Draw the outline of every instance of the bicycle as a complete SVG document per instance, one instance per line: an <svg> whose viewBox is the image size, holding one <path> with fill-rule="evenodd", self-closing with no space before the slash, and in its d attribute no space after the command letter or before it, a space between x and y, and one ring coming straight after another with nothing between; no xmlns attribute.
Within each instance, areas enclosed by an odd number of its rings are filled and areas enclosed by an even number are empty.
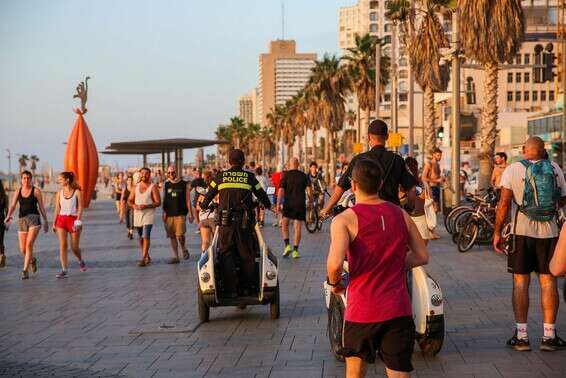
<svg viewBox="0 0 566 378"><path fill-rule="evenodd" d="M472 214L468 214L458 235L457 246L459 252L466 252L471 249L474 244L483 244L488 243L492 240L495 227L495 207L489 201L482 199L479 200L479 205Z"/></svg>
<svg viewBox="0 0 566 378"><path fill-rule="evenodd" d="M444 219L444 224L447 231L453 235L458 233L468 215L474 212L482 201L487 201L491 203L495 206L496 202L495 194L492 189L487 189L486 194L482 196L471 194L466 195L466 200L472 203L470 204L460 205L451 210ZM452 239L456 242L457 236Z"/></svg>

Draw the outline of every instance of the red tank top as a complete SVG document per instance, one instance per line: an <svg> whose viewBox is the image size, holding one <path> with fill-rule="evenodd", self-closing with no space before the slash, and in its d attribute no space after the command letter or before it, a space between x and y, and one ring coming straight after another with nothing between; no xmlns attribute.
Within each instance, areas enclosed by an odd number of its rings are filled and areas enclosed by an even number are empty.
<svg viewBox="0 0 566 378"><path fill-rule="evenodd" d="M412 315L412 309L406 281L405 262L408 246L408 230L401 209L388 201L377 205L357 204L351 209L356 213L358 224L358 234L350 245L347 254L349 269L349 282L347 290L347 305L345 319L352 322L367 323L381 322L398 317Z"/></svg>

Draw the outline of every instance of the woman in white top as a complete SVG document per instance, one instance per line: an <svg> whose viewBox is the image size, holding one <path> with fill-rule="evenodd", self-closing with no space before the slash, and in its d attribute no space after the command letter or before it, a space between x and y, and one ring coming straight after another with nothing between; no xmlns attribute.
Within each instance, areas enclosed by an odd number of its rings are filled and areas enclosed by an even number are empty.
<svg viewBox="0 0 566 378"><path fill-rule="evenodd" d="M201 251L205 251L209 248L216 225L215 224L215 214L213 210L199 208L204 198L204 195L196 193L195 194L197 197L196 204L196 208L199 213L199 226L201 237ZM212 172L208 170L202 172L202 176L206 185L203 189L207 189L212 179Z"/></svg>
<svg viewBox="0 0 566 378"><path fill-rule="evenodd" d="M79 263L80 271L83 272L87 271L86 265L82 258L81 250L79 246L82 227L81 219L83 210L82 201L82 194L75 180L73 172L62 172L57 179L62 189L56 195L53 232L57 233L59 241L60 253L60 260L62 271L55 276L61 280L67 277L68 262L67 252L67 235L71 234L71 249Z"/></svg>

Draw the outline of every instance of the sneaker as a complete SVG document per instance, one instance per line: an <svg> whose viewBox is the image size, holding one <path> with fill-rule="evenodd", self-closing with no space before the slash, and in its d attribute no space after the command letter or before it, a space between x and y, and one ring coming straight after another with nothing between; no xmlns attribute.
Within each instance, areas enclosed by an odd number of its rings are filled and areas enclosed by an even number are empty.
<svg viewBox="0 0 566 378"><path fill-rule="evenodd" d="M140 267L145 267L147 265L145 260L143 259L139 261L138 260L137 266Z"/></svg>
<svg viewBox="0 0 566 378"><path fill-rule="evenodd" d="M186 248L183 252L183 257L186 261L187 260L191 257L190 256L189 252Z"/></svg>
<svg viewBox="0 0 566 378"><path fill-rule="evenodd" d="M56 278L61 279L67 278L67 273L66 271L62 271L56 275Z"/></svg>
<svg viewBox="0 0 566 378"><path fill-rule="evenodd" d="M37 271L37 259L34 257L31 262L30 266L31 266L32 273L34 273L34 275Z"/></svg>
<svg viewBox="0 0 566 378"><path fill-rule="evenodd" d="M21 274L21 279L24 280L29 278L28 272L26 271L22 271Z"/></svg>
<svg viewBox="0 0 566 378"><path fill-rule="evenodd" d="M551 339L542 339L540 347L541 352L542 351L554 351L564 349L566 349L566 341L565 341L556 335L555 336L555 337Z"/></svg>
<svg viewBox="0 0 566 378"><path fill-rule="evenodd" d="M86 264L82 259L79 264L80 271L82 272L86 272L87 270Z"/></svg>
<svg viewBox="0 0 566 378"><path fill-rule="evenodd" d="M168 260L168 264L179 264L180 262L179 258L174 257Z"/></svg>
<svg viewBox="0 0 566 378"><path fill-rule="evenodd" d="M292 247L289 245L287 245L287 247L286 245L283 253L283 257L288 257L288 256L292 251Z"/></svg>
<svg viewBox="0 0 566 378"><path fill-rule="evenodd" d="M512 338L509 339L506 344L510 347L517 351L531 351L530 343L528 338L524 338L520 339L517 338L517 333L515 330L515 333Z"/></svg>
<svg viewBox="0 0 566 378"><path fill-rule="evenodd" d="M133 238L133 233L132 232L128 232L128 239L132 240Z"/></svg>
<svg viewBox="0 0 566 378"><path fill-rule="evenodd" d="M301 257L298 251L299 250L293 250L292 254L292 258L295 259L299 258Z"/></svg>
<svg viewBox="0 0 566 378"><path fill-rule="evenodd" d="M3 254L1 255L0 256L0 267L5 267L6 256Z"/></svg>

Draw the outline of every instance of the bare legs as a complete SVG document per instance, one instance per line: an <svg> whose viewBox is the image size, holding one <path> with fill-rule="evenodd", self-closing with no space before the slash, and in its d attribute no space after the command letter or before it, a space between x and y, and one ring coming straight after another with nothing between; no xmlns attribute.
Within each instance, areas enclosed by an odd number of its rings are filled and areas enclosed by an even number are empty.
<svg viewBox="0 0 566 378"><path fill-rule="evenodd" d="M209 247L211 242L212 232L212 230L208 227L202 227L200 228L201 232L201 250L202 252L206 251Z"/></svg>
<svg viewBox="0 0 566 378"><path fill-rule="evenodd" d="M293 244L294 246L298 246L300 244L301 238L302 225L302 221L298 220L292 220L293 222L294 233ZM283 217L282 220L282 224L281 231L283 239L289 239L289 227L290 219L288 218Z"/></svg>
<svg viewBox="0 0 566 378"><path fill-rule="evenodd" d="M68 254L67 235L69 234L66 230L59 228L56 229L59 242L60 261L62 270L65 271L68 269ZM80 236L81 232L80 230L71 234L71 249L73 253L77 259L79 263L82 262L82 254L79 246L80 244Z"/></svg>
<svg viewBox="0 0 566 378"><path fill-rule="evenodd" d="M347 357L346 360L346 378L360 378L365 377L367 370L367 363L358 357ZM386 368L387 377L392 378L403 378L410 377L410 373L406 372L397 371Z"/></svg>
<svg viewBox="0 0 566 378"><path fill-rule="evenodd" d="M543 313L544 323L555 323L556 318L559 305L559 301L556 278L548 274L539 274L539 281L541 289L541 305ZM513 295L512 300L515 317L517 323L527 323L527 319L529 306L529 294L530 274L513 274Z"/></svg>
<svg viewBox="0 0 566 378"><path fill-rule="evenodd" d="M27 271L31 262L33 258L33 246L41 228L40 225L36 227L30 228L28 232L18 232L19 247L21 255L24 257L23 271Z"/></svg>

